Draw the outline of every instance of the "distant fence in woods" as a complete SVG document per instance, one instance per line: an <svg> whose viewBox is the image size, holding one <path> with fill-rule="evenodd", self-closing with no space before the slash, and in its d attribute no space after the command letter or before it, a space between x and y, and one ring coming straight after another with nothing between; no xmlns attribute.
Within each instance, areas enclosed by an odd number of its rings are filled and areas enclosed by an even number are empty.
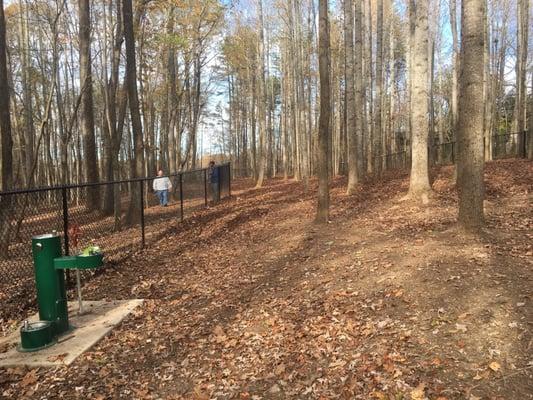
<svg viewBox="0 0 533 400"><path fill-rule="evenodd" d="M31 247L31 238L36 235L57 231L61 235L65 255L73 254L80 249L89 245L98 245L104 253L108 263L115 263L147 245L156 241L167 234L172 219L182 221L188 212L207 206L212 193L207 168L168 175L172 183L169 207L156 206L157 200L152 192L153 177L89 184L59 186L0 192L0 320L18 315L29 305L33 304L35 299ZM96 207L88 203L88 192L96 189L103 199L107 193L119 193L115 198L118 212L103 212L100 206ZM217 165L219 172L219 190L220 198L230 197L231 193L231 164ZM136 193L141 193L133 200L139 203L138 224L126 225L124 221L131 204L134 185L138 185ZM88 277L91 273L85 272L83 277Z"/></svg>
<svg viewBox="0 0 533 400"><path fill-rule="evenodd" d="M484 137L484 152L486 160L493 160L514 157L520 157L525 158L528 151L528 131L521 132L493 135L489 137ZM395 142L387 146L395 150L389 154L375 156L375 159L382 159L382 169L392 169L409 168L411 163L411 147L409 141L405 136L405 132L397 132L400 134L395 138ZM437 137L428 148L429 160L431 165L447 165L454 164L457 160L457 145L456 141L445 141L440 144ZM235 159L233 174L240 177L246 177L251 175L251 169L242 167L239 159ZM345 165L341 162L341 170L346 171ZM278 167L278 174L284 171Z"/></svg>
<svg viewBox="0 0 533 400"><path fill-rule="evenodd" d="M489 137L484 137L483 143L485 159L488 161L506 158L518 157L523 158L527 157L528 134L527 130L522 132L493 135ZM448 141L440 143L436 139L433 144L428 147L428 154L431 165L448 165L456 163L458 151L456 141ZM411 151L410 146L406 145L404 149L392 154L385 155L385 168L389 169L402 168L406 168L410 166L411 156Z"/></svg>

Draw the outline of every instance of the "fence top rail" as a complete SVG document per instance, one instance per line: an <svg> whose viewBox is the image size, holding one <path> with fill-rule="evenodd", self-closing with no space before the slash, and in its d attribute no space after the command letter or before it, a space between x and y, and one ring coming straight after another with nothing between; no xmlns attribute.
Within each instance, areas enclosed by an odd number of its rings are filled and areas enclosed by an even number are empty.
<svg viewBox="0 0 533 400"><path fill-rule="evenodd" d="M72 184L30 188L26 189L19 189L4 191L0 191L0 197L3 196L34 193L72 189L95 187L114 184L120 184L150 181L157 178L157 176L134 178L122 180L99 182L90 183ZM177 177L198 172L202 172L208 170L208 168L199 168L165 175L165 177ZM217 164L218 167L228 165L231 163L227 162L221 164Z"/></svg>

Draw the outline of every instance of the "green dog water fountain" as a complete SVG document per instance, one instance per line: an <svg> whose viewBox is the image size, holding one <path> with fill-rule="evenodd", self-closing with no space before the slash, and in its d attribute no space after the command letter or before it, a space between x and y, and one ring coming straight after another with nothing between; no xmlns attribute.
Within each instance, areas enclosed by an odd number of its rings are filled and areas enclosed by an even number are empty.
<svg viewBox="0 0 533 400"><path fill-rule="evenodd" d="M61 239L55 231L51 234L40 235L32 238L32 247L38 308L40 321L32 322L25 321L20 330L21 340L19 350L23 352L39 350L53 345L56 341L58 336L65 333L71 328L69 324L67 299L65 285L64 269L76 270L79 307L79 312L83 313L80 278L80 270L96 269L103 264L103 256L98 247L91 246L81 254L74 256L62 256L61 247Z"/></svg>

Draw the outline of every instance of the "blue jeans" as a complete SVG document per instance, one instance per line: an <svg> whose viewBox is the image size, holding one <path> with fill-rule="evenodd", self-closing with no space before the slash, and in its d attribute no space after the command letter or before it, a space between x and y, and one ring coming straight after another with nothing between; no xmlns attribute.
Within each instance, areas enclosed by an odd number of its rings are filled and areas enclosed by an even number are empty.
<svg viewBox="0 0 533 400"><path fill-rule="evenodd" d="M160 205L165 206L167 206L168 202L168 190L159 190L155 192L155 193L159 200Z"/></svg>
<svg viewBox="0 0 533 400"><path fill-rule="evenodd" d="M215 203L219 201L220 199L219 187L219 183L217 182L213 183L211 183L212 201Z"/></svg>

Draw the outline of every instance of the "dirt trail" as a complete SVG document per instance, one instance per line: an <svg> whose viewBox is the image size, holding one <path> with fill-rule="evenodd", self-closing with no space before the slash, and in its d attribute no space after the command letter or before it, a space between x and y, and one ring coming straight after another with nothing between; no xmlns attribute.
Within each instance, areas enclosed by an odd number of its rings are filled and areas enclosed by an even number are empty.
<svg viewBox="0 0 533 400"><path fill-rule="evenodd" d="M487 164L487 227L481 236L466 235L455 228L457 198L451 182L452 168L435 169L434 195L429 205L421 208L400 200L407 190L407 174L392 172L376 183L363 185L353 197L344 195L345 180L336 178L332 188L332 222L323 228L313 225L315 182L306 194L300 183L272 180L262 189L250 189L250 182L240 181L232 199L169 227L170 234L150 249L106 271L89 283L83 292L91 299L114 298L144 298L150 300L110 335L67 370L0 370L0 394L7 398L57 398L326 399L533 399L533 364L531 325L533 321L531 282L533 267L531 193L533 182L533 163L525 161L501 161Z"/></svg>

